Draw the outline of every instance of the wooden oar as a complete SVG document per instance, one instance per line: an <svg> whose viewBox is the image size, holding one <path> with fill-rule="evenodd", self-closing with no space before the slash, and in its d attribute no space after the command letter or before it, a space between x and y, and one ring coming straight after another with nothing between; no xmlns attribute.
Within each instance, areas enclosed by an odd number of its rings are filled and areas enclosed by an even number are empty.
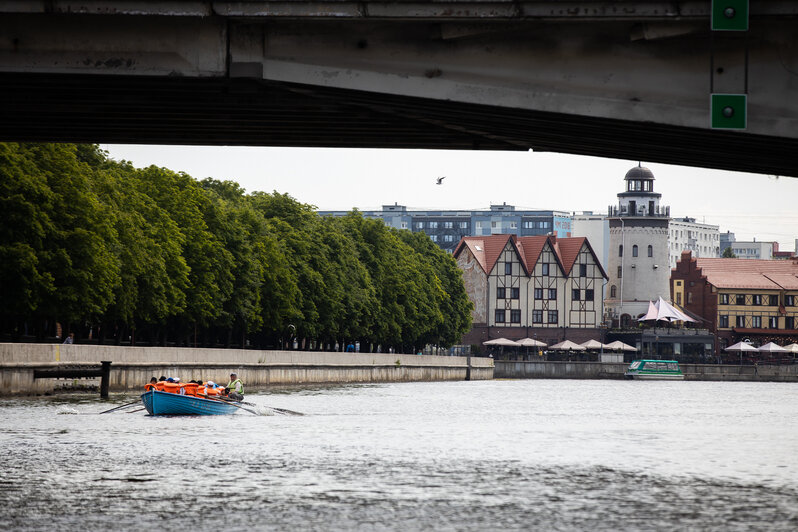
<svg viewBox="0 0 798 532"><path fill-rule="evenodd" d="M288 415L292 415L303 416L303 413L291 410L267 406L266 408L270 408L271 410ZM233 404L238 403L251 406L258 406L253 403L242 401L234 403L230 403L233 400L221 398L220 400Z"/></svg>
<svg viewBox="0 0 798 532"><path fill-rule="evenodd" d="M124 408L129 407L136 404L141 404L141 400L139 398L139 400L123 405L104 411L99 413L99 414L103 414L108 413Z"/></svg>
<svg viewBox="0 0 798 532"><path fill-rule="evenodd" d="M201 396L211 400L214 400L235 406L235 407L258 416L263 415L256 411L239 405L234 402L227 400L225 400L217 396L209 396L205 394L198 394L198 396Z"/></svg>
<svg viewBox="0 0 798 532"><path fill-rule="evenodd" d="M289 415L302 416L306 414L299 412L291 410L273 407L268 407L275 411L285 414Z"/></svg>

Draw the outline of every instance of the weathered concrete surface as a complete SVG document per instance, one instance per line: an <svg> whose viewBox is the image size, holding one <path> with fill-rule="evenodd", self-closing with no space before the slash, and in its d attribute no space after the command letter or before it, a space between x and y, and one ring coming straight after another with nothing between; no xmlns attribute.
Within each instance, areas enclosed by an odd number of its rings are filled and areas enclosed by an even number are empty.
<svg viewBox="0 0 798 532"><path fill-rule="evenodd" d="M175 348L3 343L0 347L0 395L33 394L51 393L54 389L74 383L60 379L33 379L33 370L95 365L104 360L112 361L110 389L117 391L142 387L153 376L178 376L184 381L199 379L226 383L232 370L249 386L280 384L371 382L453 380L465 380L469 367L469 359L465 357L354 353ZM493 375L493 359L473 357L470 362L472 380L492 379Z"/></svg>
<svg viewBox="0 0 798 532"><path fill-rule="evenodd" d="M623 379L628 363L576 362L530 361L495 361L494 378L552 378L575 379ZM686 380L739 381L761 381L798 382L798 365L788 365L778 366L774 365L752 366L697 364L680 364Z"/></svg>

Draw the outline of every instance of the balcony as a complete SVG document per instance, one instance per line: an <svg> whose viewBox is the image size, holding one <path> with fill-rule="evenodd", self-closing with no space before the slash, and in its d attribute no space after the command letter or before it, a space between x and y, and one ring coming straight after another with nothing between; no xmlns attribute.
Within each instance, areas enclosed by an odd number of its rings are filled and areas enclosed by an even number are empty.
<svg viewBox="0 0 798 532"><path fill-rule="evenodd" d="M647 205L638 205L635 213L629 212L626 206L608 206L608 217L645 217L670 218L670 206L656 206L650 213Z"/></svg>

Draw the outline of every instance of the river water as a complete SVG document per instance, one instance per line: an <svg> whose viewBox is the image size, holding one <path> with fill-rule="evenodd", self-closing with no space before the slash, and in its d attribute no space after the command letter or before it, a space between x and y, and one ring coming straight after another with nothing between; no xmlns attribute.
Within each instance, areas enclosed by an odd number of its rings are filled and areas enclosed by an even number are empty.
<svg viewBox="0 0 798 532"><path fill-rule="evenodd" d="M127 530L167 526L169 530L232 528L259 530L664 530L798 530L798 386L779 383L748 383L525 380L503 381L412 383L283 388L247 394L263 415L272 412L267 406L303 411L305 416L255 415L242 411L233 416L151 417L142 412L96 413L137 399L134 394L114 396L109 403L87 395L0 401L0 522L13 529L38 530L116 529Z"/></svg>

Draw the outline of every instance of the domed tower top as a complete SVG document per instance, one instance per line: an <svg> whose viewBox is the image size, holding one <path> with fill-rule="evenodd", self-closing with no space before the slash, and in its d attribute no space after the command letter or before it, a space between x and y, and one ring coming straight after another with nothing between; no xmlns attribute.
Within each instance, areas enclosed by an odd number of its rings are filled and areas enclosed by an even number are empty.
<svg viewBox="0 0 798 532"><path fill-rule="evenodd" d="M654 176L650 169L649 169L640 165L629 170L625 175L626 187L626 192L653 192L653 186Z"/></svg>
<svg viewBox="0 0 798 532"><path fill-rule="evenodd" d="M619 202L618 207L610 207L609 217L669 217L669 208L658 204L662 195L653 191L654 176L650 169L639 165L630 169L625 176L626 187L625 191L618 194Z"/></svg>

